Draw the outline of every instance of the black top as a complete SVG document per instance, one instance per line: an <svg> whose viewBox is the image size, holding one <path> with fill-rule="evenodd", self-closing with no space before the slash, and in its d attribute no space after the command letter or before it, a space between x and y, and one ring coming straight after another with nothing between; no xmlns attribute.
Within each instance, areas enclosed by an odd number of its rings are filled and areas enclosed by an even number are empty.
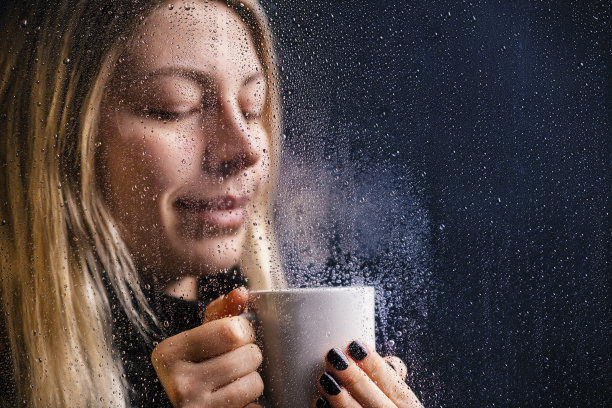
<svg viewBox="0 0 612 408"><path fill-rule="evenodd" d="M235 269L226 273L213 276L200 278L198 282L198 301L185 300L154 292L145 290L145 294L153 310L161 323L163 333L157 333L151 342L146 342L129 321L124 311L118 307L113 310L113 332L114 346L122 360L129 388L130 406L135 407L150 407L163 408L172 406L154 371L150 357L156 342L202 324L205 307L213 300L239 286L246 286L246 282L241 274ZM4 321L0 315L0 389L0 407L16 406L13 373Z"/></svg>
<svg viewBox="0 0 612 408"><path fill-rule="evenodd" d="M200 278L198 284L198 301L186 300L151 291L144 291L162 326L163 333L156 335L151 343L146 343L133 327L122 310L117 312L113 332L115 340L115 347L120 353L129 387L129 398L133 407L168 407L172 406L153 368L150 357L155 344L167 338L202 324L205 307L213 300L239 286L246 286L246 282L240 273L236 270L232 270L227 273Z"/></svg>

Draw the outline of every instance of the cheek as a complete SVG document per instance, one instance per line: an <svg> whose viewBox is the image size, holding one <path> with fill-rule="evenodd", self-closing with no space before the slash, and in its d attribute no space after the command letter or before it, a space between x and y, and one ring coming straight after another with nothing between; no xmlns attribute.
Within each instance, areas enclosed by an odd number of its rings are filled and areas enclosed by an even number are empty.
<svg viewBox="0 0 612 408"><path fill-rule="evenodd" d="M118 121L118 131L107 140L108 146L108 166L114 177L110 180L111 186L121 186L124 191L129 187L128 191L141 196L144 192L147 196L160 194L186 181L190 178L201 151L205 148L203 140L194 136L192 131L193 127L188 124L170 126L166 125L153 128L138 120L125 119Z"/></svg>

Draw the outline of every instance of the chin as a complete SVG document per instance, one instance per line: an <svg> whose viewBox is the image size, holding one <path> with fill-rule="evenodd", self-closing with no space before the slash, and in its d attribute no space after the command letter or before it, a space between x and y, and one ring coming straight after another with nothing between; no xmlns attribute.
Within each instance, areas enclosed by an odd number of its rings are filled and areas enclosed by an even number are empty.
<svg viewBox="0 0 612 408"><path fill-rule="evenodd" d="M179 255L183 262L179 259L179 264L185 265L185 273L191 275L211 275L231 268L237 265L243 252L244 240L246 233L242 227L238 232L224 236L205 239L201 239L196 241L183 241L183 245L179 246L184 250Z"/></svg>

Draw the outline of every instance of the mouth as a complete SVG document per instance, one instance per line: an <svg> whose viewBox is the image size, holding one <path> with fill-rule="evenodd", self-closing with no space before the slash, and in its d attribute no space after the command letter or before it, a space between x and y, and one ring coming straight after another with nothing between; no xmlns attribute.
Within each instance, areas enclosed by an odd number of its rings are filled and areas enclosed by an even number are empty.
<svg viewBox="0 0 612 408"><path fill-rule="evenodd" d="M182 197L175 201L175 208L180 212L189 216L196 217L212 228L220 230L233 229L239 228L243 223L246 217L246 206L249 201L247 197L237 197L230 195L221 196L206 198L200 198Z"/></svg>

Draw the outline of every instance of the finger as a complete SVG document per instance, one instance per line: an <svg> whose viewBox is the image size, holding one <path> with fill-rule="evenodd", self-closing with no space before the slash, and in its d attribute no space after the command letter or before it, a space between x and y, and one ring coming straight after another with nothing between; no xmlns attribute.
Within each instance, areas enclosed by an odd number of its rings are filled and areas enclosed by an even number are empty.
<svg viewBox="0 0 612 408"><path fill-rule="evenodd" d="M249 404L248 405L244 407L247 408L262 408L264 407L258 404L252 403L251 403Z"/></svg>
<svg viewBox="0 0 612 408"><path fill-rule="evenodd" d="M422 408L422 405L416 396L394 369L372 348L357 340L352 342L346 350L353 360L396 405L401 408Z"/></svg>
<svg viewBox="0 0 612 408"><path fill-rule="evenodd" d="M385 394L354 361L350 361L340 349L334 348L329 351L326 357L326 362L328 370L337 380L360 405L366 407L389 408L395 408L394 404Z"/></svg>
<svg viewBox="0 0 612 408"><path fill-rule="evenodd" d="M396 372L400 377L401 379L405 381L407 376L407 367L405 364L399 357L395 356L388 356L384 357L384 359Z"/></svg>
<svg viewBox="0 0 612 408"><path fill-rule="evenodd" d="M257 370L263 359L260 349L254 344L248 344L239 348L224 354L205 361L201 363L192 364L193 375L201 378L203 383L204 388L212 390L218 389L228 384Z"/></svg>
<svg viewBox="0 0 612 408"><path fill-rule="evenodd" d="M153 350L152 357L153 364L157 371L164 364L179 360L197 362L220 355L255 341L255 333L252 326L244 317L234 316L213 321L176 335L164 340Z"/></svg>
<svg viewBox="0 0 612 408"><path fill-rule="evenodd" d="M251 372L251 373L219 389L212 394L212 406L235 407L243 407L252 402L262 395L264 387L260 374L256 372Z"/></svg>
<svg viewBox="0 0 612 408"><path fill-rule="evenodd" d="M315 408L331 408L332 406L328 400L323 396L321 396L319 397L313 401L312 407Z"/></svg>
<svg viewBox="0 0 612 408"><path fill-rule="evenodd" d="M349 393L331 373L325 371L319 378L317 385L319 389L324 396L326 401L333 407L340 408L361 408L361 406Z"/></svg>
<svg viewBox="0 0 612 408"><path fill-rule="evenodd" d="M247 289L243 287L240 287L233 290L226 295L221 296L208 305L205 311L204 323L230 316L234 316L238 315L244 311L246 307L248 299L248 293Z"/></svg>

